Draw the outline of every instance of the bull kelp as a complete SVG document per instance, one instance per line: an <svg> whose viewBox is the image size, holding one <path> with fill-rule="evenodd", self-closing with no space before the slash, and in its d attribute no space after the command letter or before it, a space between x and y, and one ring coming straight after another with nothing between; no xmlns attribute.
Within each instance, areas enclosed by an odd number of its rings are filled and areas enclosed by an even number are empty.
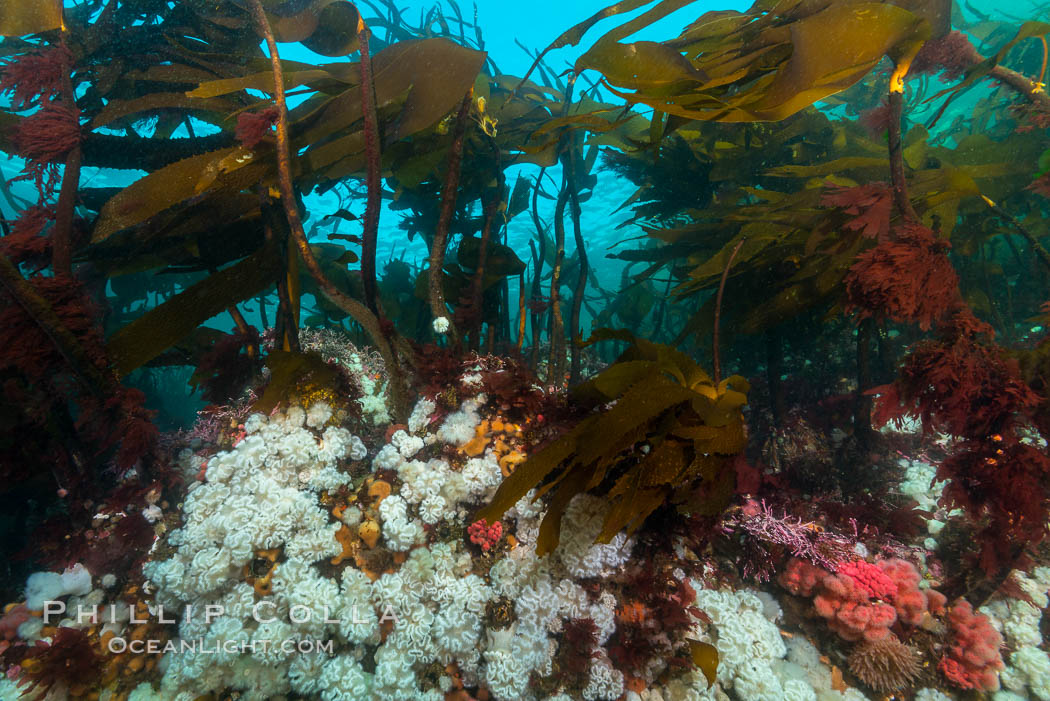
<svg viewBox="0 0 1050 701"><path fill-rule="evenodd" d="M0 0L0 347L3 546L0 698L198 701L205 699L667 701L1050 699L1046 609L1050 600L1050 231L1050 99L1046 92L1050 5L1014 0L755 0L754 4L684 0L513 4L378 0Z"/></svg>

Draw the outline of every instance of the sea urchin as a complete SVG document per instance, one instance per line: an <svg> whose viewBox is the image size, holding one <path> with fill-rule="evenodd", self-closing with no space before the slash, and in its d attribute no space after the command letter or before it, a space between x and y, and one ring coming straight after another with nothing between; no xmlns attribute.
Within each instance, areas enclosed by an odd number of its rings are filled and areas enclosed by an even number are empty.
<svg viewBox="0 0 1050 701"><path fill-rule="evenodd" d="M914 649L906 645L893 635L881 639L859 643L848 658L849 670L861 681L873 690L882 693L892 692L906 687L919 675L920 665Z"/></svg>

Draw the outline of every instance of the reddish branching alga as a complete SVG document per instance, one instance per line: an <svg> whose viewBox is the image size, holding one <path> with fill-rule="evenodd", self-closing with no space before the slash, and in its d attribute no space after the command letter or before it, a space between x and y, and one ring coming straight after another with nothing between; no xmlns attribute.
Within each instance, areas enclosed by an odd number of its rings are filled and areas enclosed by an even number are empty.
<svg viewBox="0 0 1050 701"><path fill-rule="evenodd" d="M942 37L926 41L910 66L909 76L916 76L924 73L931 74L943 70L942 81L951 82L961 77L964 72L982 60L982 58L967 36L957 29Z"/></svg>
<svg viewBox="0 0 1050 701"><path fill-rule="evenodd" d="M1040 404L1040 398L1021 378L1017 364L993 343L993 330L960 304L939 324L937 337L917 343L904 359L897 382L876 390L879 396L874 419L879 425L907 414L919 416L926 431L940 431L963 439L938 467L937 479L950 481L941 500L944 505L963 508L981 528L977 537L980 565L990 575L1009 569L1027 545L1039 542L1045 535L1044 525L1050 517L1050 459L1042 451L1020 442L1019 431Z"/></svg>
<svg viewBox="0 0 1050 701"><path fill-rule="evenodd" d="M828 183L825 193L821 199L821 204L826 207L835 207L852 216L843 224L846 229L860 232L866 237L882 242L888 239L890 231L890 218L893 200L891 190L886 183L878 182L860 186L844 187ZM883 122L888 118L884 115ZM884 123L882 130L886 128Z"/></svg>
<svg viewBox="0 0 1050 701"><path fill-rule="evenodd" d="M102 670L101 659L94 649L85 631L68 627L59 627L50 643L38 642L27 649L22 646L11 647L4 653L5 663L12 657L22 655L18 663L22 669L19 680L24 698L42 698L53 690L62 693L63 698L79 694L93 684L99 677Z"/></svg>
<svg viewBox="0 0 1050 701"><path fill-rule="evenodd" d="M272 138L274 126L278 119L279 112L276 106L271 106L257 112L246 111L239 114L235 131L235 138L248 148L254 148L268 139Z"/></svg>
<svg viewBox="0 0 1050 701"><path fill-rule="evenodd" d="M635 676L643 676L654 658L661 658L673 665L691 666L690 657L681 638L703 614L695 607L696 593L688 581L675 577L672 572L646 569L634 573L630 576L620 608L617 613L617 629L608 643L609 656L616 668Z"/></svg>
<svg viewBox="0 0 1050 701"><path fill-rule="evenodd" d="M249 351L259 347L261 340L257 330L249 325L245 333L237 332L226 334L217 339L201 356L190 382L201 391L202 398L212 404L227 404L240 395L251 380L261 371L262 361L259 354Z"/></svg>
<svg viewBox="0 0 1050 701"><path fill-rule="evenodd" d="M765 501L749 499L731 518L723 521L722 529L730 533L738 528L745 533L754 546L740 564L741 574L746 578L752 578L762 581L768 580L776 568L776 562L781 561L784 553L834 571L839 562L851 556L853 543L849 540L808 523L784 511L778 516ZM778 558L770 549L779 553Z"/></svg>
<svg viewBox="0 0 1050 701"><path fill-rule="evenodd" d="M31 180L35 185L43 201L53 196L59 182L59 167L64 161L67 154L78 144L80 139L79 110L61 103L47 103L37 112L21 121L14 129L11 138L15 153L26 160L22 173L11 180Z"/></svg>
<svg viewBox="0 0 1050 701"><path fill-rule="evenodd" d="M865 129L870 137L874 139L882 139L889 129L890 108L887 102L883 101L878 106L862 111L858 117L858 121Z"/></svg>
<svg viewBox="0 0 1050 701"><path fill-rule="evenodd" d="M939 326L937 338L918 342L904 359L896 384L879 390L882 395L875 417L879 425L908 413L919 415L926 429L974 439L1006 433L1016 428L1021 417L1036 406L1040 399L1020 378L1016 363L1006 358L992 342L993 334L991 327L975 318L967 308L959 307Z"/></svg>
<svg viewBox="0 0 1050 701"><path fill-rule="evenodd" d="M23 171L12 180L31 180L36 185L42 204L53 195L58 183L60 165L80 141L79 111L74 103L56 99L61 95L73 65L73 58L68 48L60 43L37 52L27 53L5 62L0 69L0 93L11 93L14 108L22 110L39 105L39 109L21 120L11 132L13 151L27 161Z"/></svg>
<svg viewBox="0 0 1050 701"><path fill-rule="evenodd" d="M143 458L154 454L157 432L141 391L111 381L95 384L72 366L37 318L0 291L0 323L10 334L9 342L0 347L0 371L5 373L4 393L9 405L20 409L9 417L9 431L19 439L0 442L0 476L9 484L27 484L41 497L57 494L66 501L63 520L54 527L43 527L34 538L40 555L46 551L60 560L73 544L68 535L88 528L95 510L91 507L114 487L114 475L103 473L108 465L114 467L118 481ZM34 274L27 282L50 308L58 322L83 351L85 364L104 380L111 377L103 336L97 322L100 314L76 280Z"/></svg>
<svg viewBox="0 0 1050 701"><path fill-rule="evenodd" d="M562 674L562 680L569 688L584 688L589 678L592 659L597 656L598 627L592 618L575 618L567 621L563 624L561 645L560 643L556 658L556 667Z"/></svg>
<svg viewBox="0 0 1050 701"><path fill-rule="evenodd" d="M873 248L859 255L845 278L847 307L847 312L857 312L860 318L887 318L898 322L917 323L921 329L928 330L959 299L958 278L946 254L949 244L937 238L933 231L916 224L905 224L895 229L893 239L883 241Z"/></svg>
<svg viewBox="0 0 1050 701"><path fill-rule="evenodd" d="M66 45L58 44L37 51L0 60L0 93L10 93L12 106L15 110L24 110L39 104L41 100L50 98L61 92L65 77L71 69L73 62L73 57Z"/></svg>
<svg viewBox="0 0 1050 701"><path fill-rule="evenodd" d="M1050 173L1039 177L1034 180L1026 188L1050 200Z"/></svg>
<svg viewBox="0 0 1050 701"><path fill-rule="evenodd" d="M55 219L55 206L37 204L24 209L18 217L11 223L9 235L0 238L0 251L9 258L15 265L28 264L43 268L50 262L51 239L43 233L50 222Z"/></svg>

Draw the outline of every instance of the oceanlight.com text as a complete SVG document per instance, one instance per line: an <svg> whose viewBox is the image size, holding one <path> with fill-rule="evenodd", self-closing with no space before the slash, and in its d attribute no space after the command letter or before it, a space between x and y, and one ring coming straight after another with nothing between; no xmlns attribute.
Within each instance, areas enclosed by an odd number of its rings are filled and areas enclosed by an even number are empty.
<svg viewBox="0 0 1050 701"><path fill-rule="evenodd" d="M153 639L140 640L136 639L128 640L122 637L112 637L107 644L108 652L115 654L121 654L127 650L135 654L193 653L198 654L263 654L271 652L279 652L283 655L300 654L334 654L334 640L291 639L277 640L225 640L221 641L189 640L184 639L164 641Z"/></svg>

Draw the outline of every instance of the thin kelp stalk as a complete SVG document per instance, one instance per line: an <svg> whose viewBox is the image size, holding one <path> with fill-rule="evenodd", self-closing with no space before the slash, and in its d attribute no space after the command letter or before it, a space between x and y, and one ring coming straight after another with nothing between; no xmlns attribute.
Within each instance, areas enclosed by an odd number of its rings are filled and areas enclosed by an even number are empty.
<svg viewBox="0 0 1050 701"><path fill-rule="evenodd" d="M903 88L902 70L899 66L892 76L888 98L889 111L888 124L888 143L892 192L895 204L902 217L910 223L918 222L919 218L912 205L909 197L905 175L902 141ZM903 72L908 71L905 66Z"/></svg>
<svg viewBox="0 0 1050 701"><path fill-rule="evenodd" d="M1003 236L1003 239L1010 251L1013 259L1017 266L1019 271L1024 271L1030 268L1035 272L1035 264L1030 261L1025 261L1022 257L1017 245L1010 236Z"/></svg>
<svg viewBox="0 0 1050 701"><path fill-rule="evenodd" d="M275 321L276 338L282 350L296 352L300 350L297 327L294 323L286 276L282 274L277 283L278 303L278 308Z"/></svg>
<svg viewBox="0 0 1050 701"><path fill-rule="evenodd" d="M510 309L510 289L509 276L504 276L500 282L499 297L499 338L501 351L507 352L512 344ZM506 207L509 207L509 199L504 206L503 224L501 228L501 234L500 243L504 246L508 246L508 229L509 221L506 215ZM519 282L523 279L519 273Z"/></svg>
<svg viewBox="0 0 1050 701"><path fill-rule="evenodd" d="M999 328L1004 341L1011 342L1012 328L1003 317L992 293L992 283L988 275L989 257L986 247L985 242L979 242L977 246L980 281L982 290L989 301L989 307L995 323ZM992 256L994 260L994 250Z"/></svg>
<svg viewBox="0 0 1050 701"><path fill-rule="evenodd" d="M266 40L270 55L275 87L275 96L278 109L277 136L278 183L282 202L293 240L310 275L329 299L354 319L368 334L383 358L389 378L391 413L397 421L407 417L409 399L407 386L397 357L381 326L379 319L363 304L343 293L324 274L307 241L293 191L289 150L287 113L282 69L275 39L260 0L249 0L253 17Z"/></svg>
<svg viewBox="0 0 1050 701"><path fill-rule="evenodd" d="M255 345L247 340L250 336L251 328L237 306L234 304L226 308L227 312L233 320L238 332L246 341L246 351L249 358L256 357L258 350ZM209 273L214 275L219 271L213 266L209 266Z"/></svg>
<svg viewBox="0 0 1050 701"><path fill-rule="evenodd" d="M54 229L52 236L52 267L55 275L72 276L73 221L77 192L79 185L82 157L79 138L65 158L62 182L57 205ZM62 97L75 114L79 114L76 107L74 90L71 76L72 66L66 65L63 70Z"/></svg>
<svg viewBox="0 0 1050 701"><path fill-rule="evenodd" d="M713 360L714 382L716 386L721 382L720 348L720 324L723 296L729 273L734 260L747 238L741 238L730 255L723 272L720 282L716 298L712 344L713 342Z"/></svg>
<svg viewBox="0 0 1050 701"><path fill-rule="evenodd" d="M496 158L496 188L489 200L484 207L483 224L478 256L478 263L472 283L470 304L472 315L471 319L473 328L472 333L473 337L472 341L476 350L481 350L481 341L484 318L484 276L492 228L496 215L500 211L503 200L505 185L505 176L502 168L499 149L491 139L489 142ZM490 319L490 340L494 330Z"/></svg>
<svg viewBox="0 0 1050 701"><path fill-rule="evenodd" d="M539 339L542 333L541 321L542 315L541 300L542 296L540 272L534 273L530 288L530 299L533 304L530 308L531 338L532 344L530 358L530 366L535 373L539 359ZM530 240L529 245L533 260L534 271L539 271L542 265L542 252L545 248L543 236L540 240L540 252L538 252L534 242Z"/></svg>
<svg viewBox="0 0 1050 701"><path fill-rule="evenodd" d="M581 228L581 210L577 188L576 163L576 148L571 148L567 153L565 164L568 182L570 214L573 224L574 237L579 264L579 270L574 292L573 302L570 317L571 351L570 384L575 385L580 381L581 363L580 357L582 340L580 327L582 306L586 289L589 264Z"/></svg>
<svg viewBox="0 0 1050 701"><path fill-rule="evenodd" d="M1029 102L1045 112L1050 112L1050 97L1046 94L1041 81L1035 81L1016 71L997 64L990 72L989 76L1012 88L1023 95Z"/></svg>
<svg viewBox="0 0 1050 701"><path fill-rule="evenodd" d="M238 332L246 339L250 338L251 328L247 323L243 315L235 304L227 310L233 320ZM246 343L246 353L249 358L255 358L258 354L258 350L255 344L248 341Z"/></svg>
<svg viewBox="0 0 1050 701"><path fill-rule="evenodd" d="M558 196L554 214L555 248L555 256L551 274L549 298L550 321L549 336L550 345L548 359L547 379L548 384L556 386L560 383L562 365L564 364L564 321L561 314L560 295L561 273L565 255L565 234L564 215L568 200L568 192L570 185L564 174L562 186Z"/></svg>
<svg viewBox="0 0 1050 701"><path fill-rule="evenodd" d="M265 330L269 326L267 317L266 308L265 294L260 294L257 298L257 302L259 305L259 310L261 327Z"/></svg>
<svg viewBox="0 0 1050 701"><path fill-rule="evenodd" d="M518 325L518 332L515 347L515 352L520 353L522 350L526 329L526 315L525 270L519 273L519 277L518 314L519 314ZM530 240L530 249L531 247L535 258L535 250Z"/></svg>
<svg viewBox="0 0 1050 701"><path fill-rule="evenodd" d="M904 78L910 66L910 60L897 64L890 80L888 99L888 150L890 165L891 189L894 203L903 220L909 224L918 224L920 220L911 202L906 181L902 133ZM871 414L874 399L866 393L873 386L870 365L870 345L875 326L872 318L865 318L858 326L856 342L857 385L853 406L854 436L863 447L869 445L872 438Z"/></svg>
<svg viewBox="0 0 1050 701"><path fill-rule="evenodd" d="M654 319L652 337L655 340L659 340L662 334L664 322L667 317L667 311L673 280L669 273L664 295L660 300Z"/></svg>
<svg viewBox="0 0 1050 701"><path fill-rule="evenodd" d="M1038 240L1028 229L996 203L986 196L982 195L982 199L998 216L1007 221L1024 237L1042 265L1050 271L1050 253L1040 244Z"/></svg>
<svg viewBox="0 0 1050 701"><path fill-rule="evenodd" d="M289 287L289 277L286 270L278 277L277 286L278 303L275 315L275 342L282 350L296 352L300 351L297 316L293 308L292 293ZM277 245L274 230L279 223L264 187L258 186L258 194L265 241L270 245ZM280 248L282 260L291 260L287 243L291 237L282 227Z"/></svg>
<svg viewBox="0 0 1050 701"><path fill-rule="evenodd" d="M927 121L926 126L927 131L932 131L935 126L951 104L959 97L965 93L976 84L970 86L959 88L948 95L932 118Z"/></svg>
<svg viewBox="0 0 1050 701"><path fill-rule="evenodd" d="M862 320L858 326L856 343L857 387L854 397L854 409L853 413L854 427L854 438L864 447L871 445L873 431L870 418L874 399L865 392L873 385L871 370L871 344L873 333L875 329L875 322L873 318L869 317Z"/></svg>
<svg viewBox="0 0 1050 701"><path fill-rule="evenodd" d="M561 384L563 374L565 337L564 322L561 312L560 289L562 268L565 255L565 232L564 215L569 196L569 191L575 185L570 179L570 173L568 168L563 167L562 176L562 184L556 204L554 218L555 244L555 256L550 285L550 311L551 315L549 336L550 342L547 379L549 384L556 386ZM578 74L573 73L569 76L565 92L562 117L568 116L573 99L573 91ZM568 136L563 134L558 151L563 154L566 152Z"/></svg>
<svg viewBox="0 0 1050 701"><path fill-rule="evenodd" d="M379 218L381 207L381 157L369 42L370 30L358 14L358 38L360 61L361 98L366 159L366 181L367 193L363 224L361 251L361 270L365 304L374 314L379 315L377 300L376 254Z"/></svg>
<svg viewBox="0 0 1050 701"><path fill-rule="evenodd" d="M542 272L546 250L546 240L545 229L538 213L538 196L546 167L542 167L536 180L532 195L531 214L539 242L539 248L538 252L530 240L530 249L535 261L533 278L531 288L531 300L533 305L531 309L532 352L531 353L530 366L534 372L538 367L540 338L542 331L541 326Z"/></svg>
<svg viewBox="0 0 1050 701"><path fill-rule="evenodd" d="M510 297L509 276L504 278L500 281L499 294L498 326L500 346L501 350L505 350L509 348L511 343ZM505 234L501 243L506 246L506 236Z"/></svg>
<svg viewBox="0 0 1050 701"><path fill-rule="evenodd" d="M1045 36L1040 36L1039 39L1041 43L1043 52L1039 76L1036 82L1040 85L1045 85L1045 80L1048 61L1048 54L1050 54L1050 47Z"/></svg>
<svg viewBox="0 0 1050 701"><path fill-rule="evenodd" d="M771 412L774 425L778 428L782 428L786 412L783 384L781 378L784 372L783 363L784 352L783 336L779 327L774 327L765 332L767 369L767 380Z"/></svg>
<svg viewBox="0 0 1050 701"><path fill-rule="evenodd" d="M484 208L483 223L478 254L478 264L472 280L470 296L470 342L476 350L480 350L483 327L485 320L483 316L484 276L493 219L501 194L497 192Z"/></svg>
<svg viewBox="0 0 1050 701"><path fill-rule="evenodd" d="M0 284L17 305L21 307L29 318L33 320L50 339L73 373L88 391L99 396L109 394L108 389L115 383L97 369L75 336L55 313L51 306L21 274L18 269L6 255L0 252Z"/></svg>
<svg viewBox="0 0 1050 701"><path fill-rule="evenodd" d="M454 212L456 203L467 118L473 96L473 87L464 97L460 105L455 122L452 142L449 152L439 217L430 248L428 281L429 301L433 318L449 317L442 284L442 275L450 225ZM453 322L449 319L448 336L458 342L458 336Z"/></svg>

